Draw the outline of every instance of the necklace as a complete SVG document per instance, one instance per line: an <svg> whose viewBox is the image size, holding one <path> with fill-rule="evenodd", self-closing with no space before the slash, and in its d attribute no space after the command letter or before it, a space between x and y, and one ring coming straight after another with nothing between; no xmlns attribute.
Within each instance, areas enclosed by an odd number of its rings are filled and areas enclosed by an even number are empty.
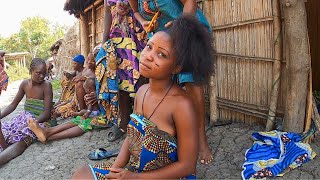
<svg viewBox="0 0 320 180"><path fill-rule="evenodd" d="M163 101L173 86L173 81L172 83L163 97L154 109L151 114L147 119L150 120L150 119L155 112L156 110ZM143 106L144 108L144 103L145 97L150 88L150 86L149 86L145 93L143 97L142 106L142 112L144 116L144 110Z"/></svg>

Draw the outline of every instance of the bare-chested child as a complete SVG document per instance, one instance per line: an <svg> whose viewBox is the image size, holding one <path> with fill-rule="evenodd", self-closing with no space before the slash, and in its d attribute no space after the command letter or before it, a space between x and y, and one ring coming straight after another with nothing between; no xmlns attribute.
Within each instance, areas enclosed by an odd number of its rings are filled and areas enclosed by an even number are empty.
<svg viewBox="0 0 320 180"><path fill-rule="evenodd" d="M27 121L30 128L35 134L41 142L46 143L44 142L55 140L75 137L80 136L89 131L94 129L95 127L90 124L90 123L92 119L91 118L99 115L100 114L99 107L97 103L93 104L95 105L88 105L88 108L79 112L78 112L73 115L77 116L73 121L62 124L54 127L48 128L44 128L39 125L39 123L31 119ZM86 93L96 92L95 91L95 79L93 78L87 78L83 85Z"/></svg>
<svg viewBox="0 0 320 180"><path fill-rule="evenodd" d="M31 78L25 80L21 83L18 91L13 101L1 112L0 119L2 119L14 111L25 95L26 97L24 111L14 118L8 121L2 122L1 131L4 136L4 139L0 140L0 166L6 163L23 153L26 148L37 138L28 126L27 121L28 119L32 119L35 122L41 127L45 126L45 122L49 120L52 107L52 99L53 95L51 83L44 79L47 72L45 60L37 58L34 58L30 65L30 72Z"/></svg>

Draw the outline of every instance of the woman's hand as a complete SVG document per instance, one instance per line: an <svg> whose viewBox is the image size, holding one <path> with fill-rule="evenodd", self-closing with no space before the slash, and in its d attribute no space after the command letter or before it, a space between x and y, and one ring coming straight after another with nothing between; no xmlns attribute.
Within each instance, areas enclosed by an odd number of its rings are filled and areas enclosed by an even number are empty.
<svg viewBox="0 0 320 180"><path fill-rule="evenodd" d="M116 4L117 12L119 15L123 16L127 14L128 14L129 10L130 10L129 7L128 3L126 2L124 2L120 0L118 0Z"/></svg>
<svg viewBox="0 0 320 180"><path fill-rule="evenodd" d="M111 168L109 169L110 171L108 175L106 175L107 180L108 179L137 179L136 175L138 174L133 172L132 172L122 168Z"/></svg>
<svg viewBox="0 0 320 180"><path fill-rule="evenodd" d="M93 104L97 103L97 97L95 92L91 92L91 93L85 95L84 98L86 104L95 105Z"/></svg>
<svg viewBox="0 0 320 180"><path fill-rule="evenodd" d="M141 22L141 24L143 28L146 32L152 32L156 30L157 28L158 30L158 22L156 21L154 21L151 25L149 30L148 28L151 22L151 21L144 20L146 21Z"/></svg>

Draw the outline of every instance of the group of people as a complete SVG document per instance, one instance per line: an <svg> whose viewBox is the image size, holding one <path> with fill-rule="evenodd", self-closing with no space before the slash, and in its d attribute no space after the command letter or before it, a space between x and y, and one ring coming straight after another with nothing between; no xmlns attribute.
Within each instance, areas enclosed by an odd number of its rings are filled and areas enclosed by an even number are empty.
<svg viewBox="0 0 320 180"><path fill-rule="evenodd" d="M212 45L210 25L197 7L196 1L192 0L169 1L165 0L152 1L138 0L104 0L105 13L104 20L105 25L102 45L97 55L89 54L87 58L77 54L73 59L74 73L65 72L65 78L63 82L69 86L63 87L64 95L60 98L60 102L53 107L52 100L52 88L50 83L44 80L46 73L45 62L40 59L33 59L30 68L31 78L22 82L15 98L11 104L2 111L0 119L6 116L14 110L25 94L26 96L25 111L11 121L3 123L1 128L3 135L0 134L0 166L22 153L27 146L34 140L46 141L79 136L95 127L91 125L92 117L102 114L109 124L113 125L107 136L108 141L114 141L127 131L127 134L119 154L113 164L106 162L92 166L85 165L74 174L73 178L109 179L130 178L194 178L198 158L204 164L210 163L213 157L207 141L205 130L204 94L203 87L213 70L214 59ZM47 127L46 121L51 117L55 118L59 116L66 117L79 116L70 122L53 127ZM15 130L8 128L20 124ZM149 83L144 84L144 78L148 79ZM40 107L41 111L31 111ZM15 135L16 130L23 133ZM131 100L134 104L132 109L130 105Z"/></svg>

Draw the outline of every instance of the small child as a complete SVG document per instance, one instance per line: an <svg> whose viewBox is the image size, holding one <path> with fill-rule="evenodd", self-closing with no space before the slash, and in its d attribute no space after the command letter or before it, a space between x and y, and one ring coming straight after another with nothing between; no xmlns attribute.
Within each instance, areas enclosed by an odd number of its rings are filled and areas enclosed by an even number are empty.
<svg viewBox="0 0 320 180"><path fill-rule="evenodd" d="M44 142L55 140L75 137L80 136L89 131L93 130L96 127L91 125L92 118L99 115L100 113L98 103L93 104L95 105L88 105L88 108L79 112L72 114L77 116L73 121L62 124L54 127L48 128L42 128L39 124L38 122L34 121L31 119L27 122L30 128L35 134L41 142L46 143ZM87 93L95 92L95 79L93 78L87 78L83 85L86 92Z"/></svg>

